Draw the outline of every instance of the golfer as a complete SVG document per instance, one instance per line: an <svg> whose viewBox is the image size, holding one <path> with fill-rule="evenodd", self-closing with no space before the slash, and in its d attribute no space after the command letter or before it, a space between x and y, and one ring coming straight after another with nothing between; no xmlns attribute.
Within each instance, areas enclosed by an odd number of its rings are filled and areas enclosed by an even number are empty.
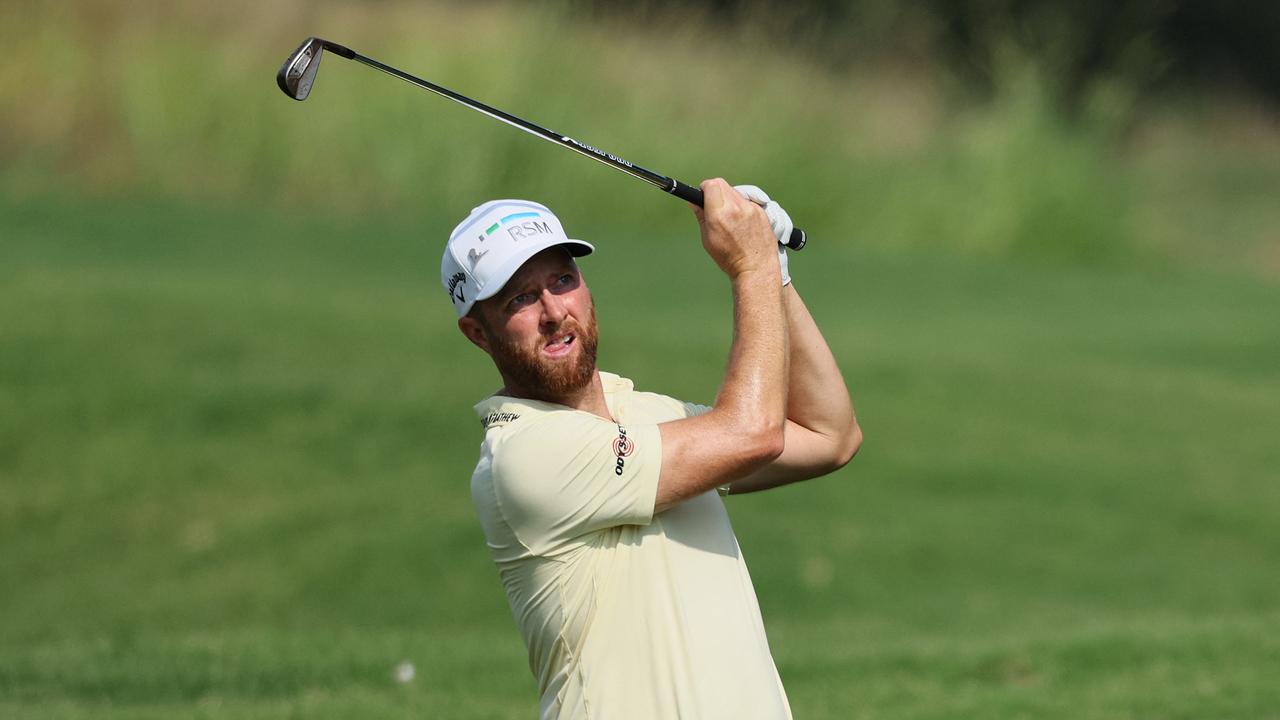
<svg viewBox="0 0 1280 720"><path fill-rule="evenodd" d="M491 357L505 385L475 407L486 431L471 484L473 501L536 677L542 719L790 719L788 701L770 652L752 583L721 496L762 490L829 473L850 461L862 437L843 379L824 338L792 285L778 239L790 236L791 220L760 189L714 179L702 183L706 209L695 209L704 248L733 286L734 334L724 379L714 405L706 407L635 389L630 380L596 369L597 325L591 293L574 259L594 251L589 243L568 238L557 216L540 204L515 200L492 201L475 209L451 234L444 253L441 275L465 336Z"/></svg>

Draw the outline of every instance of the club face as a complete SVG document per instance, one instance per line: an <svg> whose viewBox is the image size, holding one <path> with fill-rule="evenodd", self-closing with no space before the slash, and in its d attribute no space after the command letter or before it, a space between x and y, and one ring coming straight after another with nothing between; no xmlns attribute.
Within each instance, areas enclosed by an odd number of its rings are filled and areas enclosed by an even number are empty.
<svg viewBox="0 0 1280 720"><path fill-rule="evenodd" d="M278 85L285 94L296 100L305 100L312 88L320 63L324 47L323 40L312 37L304 41L296 51L285 61L277 75Z"/></svg>

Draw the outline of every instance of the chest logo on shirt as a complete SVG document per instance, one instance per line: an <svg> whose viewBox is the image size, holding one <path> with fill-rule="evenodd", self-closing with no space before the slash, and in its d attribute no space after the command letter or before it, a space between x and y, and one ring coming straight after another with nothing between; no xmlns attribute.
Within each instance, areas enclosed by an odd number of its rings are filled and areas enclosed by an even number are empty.
<svg viewBox="0 0 1280 720"><path fill-rule="evenodd" d="M616 457L615 475L620 476L624 473L625 459L633 454L635 447L634 441L630 439L625 428L618 424L618 438L613 441L613 451Z"/></svg>

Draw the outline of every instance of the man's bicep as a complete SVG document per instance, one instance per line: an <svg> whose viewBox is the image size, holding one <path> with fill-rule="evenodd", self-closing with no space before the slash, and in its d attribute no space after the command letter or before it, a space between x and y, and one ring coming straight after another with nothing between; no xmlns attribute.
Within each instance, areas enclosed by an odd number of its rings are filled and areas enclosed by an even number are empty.
<svg viewBox="0 0 1280 720"><path fill-rule="evenodd" d="M732 483L732 493L755 492L793 483L827 474L839 468L831 466L834 440L806 428L788 419L784 428L785 444L783 452L773 461L747 476Z"/></svg>
<svg viewBox="0 0 1280 720"><path fill-rule="evenodd" d="M734 425L710 412L697 416L664 423L658 426L662 439L662 464L655 501L655 512L660 512L688 499L741 478L773 456L757 437L732 431Z"/></svg>
<svg viewBox="0 0 1280 720"><path fill-rule="evenodd" d="M652 517L661 460L661 440L656 426L621 426L590 418L569 417L532 432L528 431L503 443L495 457L494 472L495 486L504 515L519 539L532 550L549 549L562 542L612 525L647 524Z"/></svg>

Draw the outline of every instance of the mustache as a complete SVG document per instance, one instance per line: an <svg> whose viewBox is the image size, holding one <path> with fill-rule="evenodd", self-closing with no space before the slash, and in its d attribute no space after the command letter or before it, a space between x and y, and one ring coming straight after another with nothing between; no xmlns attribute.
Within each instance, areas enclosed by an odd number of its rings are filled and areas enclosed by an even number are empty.
<svg viewBox="0 0 1280 720"><path fill-rule="evenodd" d="M580 323L575 320L569 320L562 323L551 331L545 332L541 332L540 335L546 342L556 337L571 334L580 338L586 333L586 329Z"/></svg>

